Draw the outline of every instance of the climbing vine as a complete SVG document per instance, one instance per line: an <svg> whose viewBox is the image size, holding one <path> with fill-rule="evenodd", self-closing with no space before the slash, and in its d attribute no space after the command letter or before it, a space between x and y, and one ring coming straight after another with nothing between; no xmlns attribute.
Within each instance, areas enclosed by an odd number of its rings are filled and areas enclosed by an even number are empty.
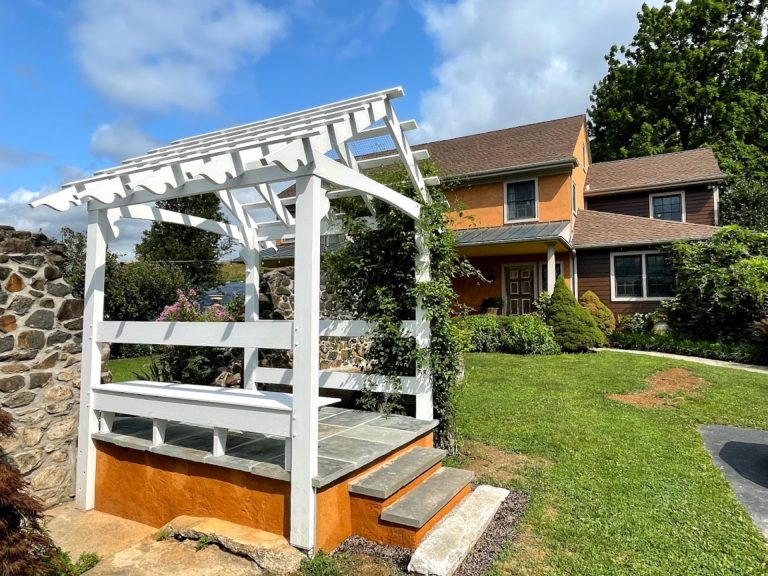
<svg viewBox="0 0 768 576"><path fill-rule="evenodd" d="M422 204L420 221L415 222L405 214L377 200L372 224L370 214L360 199L346 199L334 202L333 211L341 220L342 230L348 240L340 248L327 254L323 261L329 285L335 292L342 308L372 325L367 336L371 343L367 358L367 373L384 375L389 383L389 392L376 394L370 381L360 400L364 408L392 412L403 412L399 375L415 374L417 365L429 365L432 380L434 415L441 422L434 434L437 445L454 452L457 444L452 393L462 370L461 346L450 320L451 313L457 309L456 295L453 289L453 278L475 273L474 268L456 252L456 236L449 227L450 210L444 194L449 185L430 188L431 201L425 203L414 190L403 168L382 168L368 175L380 182ZM416 300L420 299L431 328L431 347L425 351L417 349L414 338L403 332L401 321L414 319ZM431 280L417 284L415 278L415 261L417 253L414 236L418 230L430 252ZM424 163L421 172L428 176L436 173L433 166Z"/></svg>

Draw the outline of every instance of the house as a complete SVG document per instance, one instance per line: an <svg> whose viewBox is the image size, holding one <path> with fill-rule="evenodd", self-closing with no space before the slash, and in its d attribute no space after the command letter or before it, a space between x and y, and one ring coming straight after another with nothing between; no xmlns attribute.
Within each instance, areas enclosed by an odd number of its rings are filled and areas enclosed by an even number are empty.
<svg viewBox="0 0 768 576"><path fill-rule="evenodd" d="M485 280L473 278L456 279L455 286L461 302L479 313L490 298L501 299L503 314L528 313L540 293L549 290L557 276L562 276L576 296L592 289L617 315L651 310L672 294L673 276L658 249L670 241L708 238L717 230L719 206L719 189L725 179L710 148L682 152L592 164L585 116L570 117L422 144L413 150L426 149L447 189L446 195L452 208L452 227L458 232L458 248L482 274ZM267 264L291 264L290 246L282 246L274 254L264 256Z"/></svg>

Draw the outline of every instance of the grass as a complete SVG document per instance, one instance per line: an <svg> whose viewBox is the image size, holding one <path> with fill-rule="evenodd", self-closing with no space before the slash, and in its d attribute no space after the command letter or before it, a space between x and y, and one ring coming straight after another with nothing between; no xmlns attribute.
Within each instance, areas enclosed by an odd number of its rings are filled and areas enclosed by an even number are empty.
<svg viewBox="0 0 768 576"><path fill-rule="evenodd" d="M143 356L145 357L110 359L108 363L108 369L112 372L113 382L118 382L136 379L135 373L145 370L150 365L151 356Z"/></svg>
<svg viewBox="0 0 768 576"><path fill-rule="evenodd" d="M243 263L229 262L225 262L220 265L220 276L222 283L235 282L244 282L245 278L245 268Z"/></svg>
<svg viewBox="0 0 768 576"><path fill-rule="evenodd" d="M464 438L518 455L516 473L494 478L491 470L482 479L527 492L532 497L515 540L505 551L490 574L628 575L739 575L766 574L766 548L762 538L703 447L696 425L714 423L768 429L768 376L644 356L609 352L596 354L543 357L526 357L495 354L469 354L466 359L466 381L456 395L459 426ZM699 396L682 400L672 408L640 408L611 401L605 396L640 390L647 386L646 379L657 371L681 365L708 382Z"/></svg>

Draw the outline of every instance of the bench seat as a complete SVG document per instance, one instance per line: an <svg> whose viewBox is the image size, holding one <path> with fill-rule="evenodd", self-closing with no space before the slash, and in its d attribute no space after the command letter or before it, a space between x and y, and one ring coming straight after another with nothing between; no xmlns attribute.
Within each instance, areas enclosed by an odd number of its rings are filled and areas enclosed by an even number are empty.
<svg viewBox="0 0 768 576"><path fill-rule="evenodd" d="M95 386L92 388L94 409L111 414L118 413L152 418L158 420L183 422L188 424L218 428L233 429L290 438L293 402L293 394L196 385L134 380ZM335 398L320 397L318 402L321 407L340 402Z"/></svg>

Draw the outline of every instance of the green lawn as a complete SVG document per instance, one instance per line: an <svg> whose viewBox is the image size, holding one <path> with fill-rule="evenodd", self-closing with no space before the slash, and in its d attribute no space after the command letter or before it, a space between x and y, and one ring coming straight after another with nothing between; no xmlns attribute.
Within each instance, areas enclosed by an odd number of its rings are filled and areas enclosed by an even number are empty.
<svg viewBox="0 0 768 576"><path fill-rule="evenodd" d="M719 423L768 429L768 376L643 356L609 353L547 357L525 357L495 354L471 354L466 357L466 381L457 394L459 426L464 439L494 446L510 454L512 473L485 472L486 479L526 492L532 497L515 542L507 548L492 574L643 575L727 575L768 573L766 549L761 536L704 449L696 426L701 423ZM681 401L675 408L638 408L608 400L605 395L644 389L647 378L659 370L680 365L708 381L701 396Z"/></svg>
<svg viewBox="0 0 768 576"><path fill-rule="evenodd" d="M135 372L143 371L150 365L150 356L144 356L146 357L110 359L108 363L108 368L112 373L114 382L130 380L136 379Z"/></svg>

